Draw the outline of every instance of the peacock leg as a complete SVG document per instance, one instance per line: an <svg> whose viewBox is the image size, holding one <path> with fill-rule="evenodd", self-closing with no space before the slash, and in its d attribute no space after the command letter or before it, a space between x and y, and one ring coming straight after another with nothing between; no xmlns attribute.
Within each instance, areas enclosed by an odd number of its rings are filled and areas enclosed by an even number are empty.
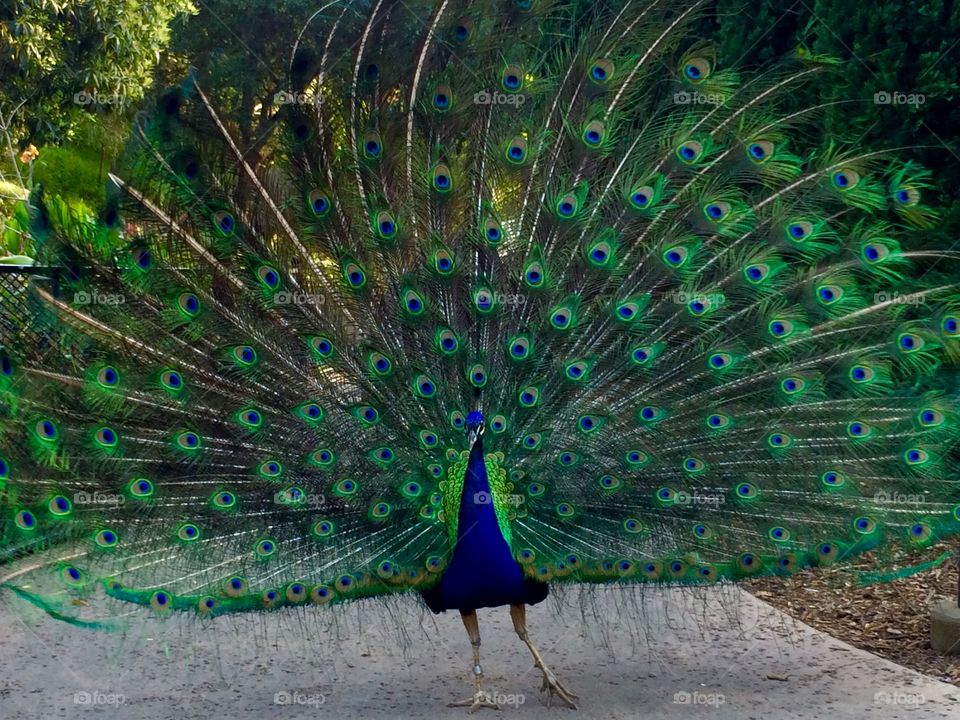
<svg viewBox="0 0 960 720"><path fill-rule="evenodd" d="M521 640L527 645L533 657L535 666L543 672L543 683L540 691L548 691L548 706L550 705L554 694L558 695L571 709L578 709L573 701L579 697L566 689L552 671L547 667L538 651L529 638L526 626L525 604L511 606L511 616L516 631Z"/></svg>
<svg viewBox="0 0 960 720"><path fill-rule="evenodd" d="M501 708L483 688L483 675L480 660L480 637L478 619L476 611L467 612L461 611L461 618L467 631L473 652L473 668L475 683L475 692L472 697L464 701L448 704L448 707L469 707L468 712L473 713L484 707L500 710Z"/></svg>

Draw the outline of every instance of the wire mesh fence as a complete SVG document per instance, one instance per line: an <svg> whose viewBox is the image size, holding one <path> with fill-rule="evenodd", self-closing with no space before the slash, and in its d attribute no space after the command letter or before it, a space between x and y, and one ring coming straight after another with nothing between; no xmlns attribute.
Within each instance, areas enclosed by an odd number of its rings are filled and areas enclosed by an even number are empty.
<svg viewBox="0 0 960 720"><path fill-rule="evenodd" d="M35 313L30 296L32 282L41 284L55 297L60 297L60 279L61 269L55 267L4 265L0 264L0 345L7 347L16 347L38 357L42 357L54 344L52 333L47 329L40 329L35 320Z"/></svg>

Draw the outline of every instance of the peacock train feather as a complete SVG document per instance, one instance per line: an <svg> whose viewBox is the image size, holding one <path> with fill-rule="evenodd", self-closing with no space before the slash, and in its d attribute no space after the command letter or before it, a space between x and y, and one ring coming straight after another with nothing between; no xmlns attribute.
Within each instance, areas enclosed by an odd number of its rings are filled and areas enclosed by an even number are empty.
<svg viewBox="0 0 960 720"><path fill-rule="evenodd" d="M207 616L335 603L416 590L437 610L539 601L554 583L712 583L844 562L862 552L926 546L960 530L957 377L960 341L957 253L928 245L922 232L937 216L924 202L930 174L886 151L838 144L816 134L817 109L782 109L797 88L834 68L826 59L788 60L747 79L718 66L711 50L687 36L703 2L381 1L331 3L313 21L291 61L290 96L310 100L277 105L256 168L201 84L190 77L139 118L96 226L80 229L34 191L31 229L43 264L62 268L59 292L38 279L30 287L33 333L53 338L51 346L13 345L0 352L0 559L5 587L63 619L126 612L130 604Z"/></svg>

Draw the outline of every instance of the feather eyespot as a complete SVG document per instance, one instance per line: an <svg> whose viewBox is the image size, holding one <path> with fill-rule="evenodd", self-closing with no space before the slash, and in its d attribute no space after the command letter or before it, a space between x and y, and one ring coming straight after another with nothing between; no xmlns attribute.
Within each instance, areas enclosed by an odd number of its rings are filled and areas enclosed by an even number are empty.
<svg viewBox="0 0 960 720"><path fill-rule="evenodd" d="M435 338L435 342L438 349L445 355L451 355L457 352L459 348L459 340L453 331L448 328L443 328L437 331Z"/></svg>
<svg viewBox="0 0 960 720"><path fill-rule="evenodd" d="M471 36L473 28L473 22L469 19L462 19L457 23L453 29L453 35L455 40L460 43L466 42Z"/></svg>
<svg viewBox="0 0 960 720"><path fill-rule="evenodd" d="M117 386L119 382L119 373L113 366L103 366L97 373L97 381L100 386L106 388L112 388Z"/></svg>
<svg viewBox="0 0 960 720"><path fill-rule="evenodd" d="M215 227L222 236L227 237L233 235L236 229L236 222L233 215L225 210L222 210L215 213L213 219Z"/></svg>
<svg viewBox="0 0 960 720"><path fill-rule="evenodd" d="M313 532L316 537L323 538L329 537L334 533L335 527L334 523L329 520L319 520L312 527Z"/></svg>
<svg viewBox="0 0 960 720"><path fill-rule="evenodd" d="M527 159L527 143L526 139L519 135L512 138L507 144L505 152L505 156L508 162L514 165L520 165Z"/></svg>
<svg viewBox="0 0 960 720"><path fill-rule="evenodd" d="M381 157L383 150L382 142L379 133L373 132L365 134L361 144L364 157L368 160L376 160Z"/></svg>
<svg viewBox="0 0 960 720"><path fill-rule="evenodd" d="M821 483L829 489L834 489L842 487L846 481L845 475L835 470L828 470L821 475Z"/></svg>
<svg viewBox="0 0 960 720"><path fill-rule="evenodd" d="M711 64L704 58L697 57L689 59L683 66L682 72L685 79L689 82L695 84L701 84L711 73Z"/></svg>
<svg viewBox="0 0 960 720"><path fill-rule="evenodd" d="M37 520L34 514L27 510L20 510L15 514L14 519L15 524L20 530L29 531L35 530L37 526Z"/></svg>
<svg viewBox="0 0 960 720"><path fill-rule="evenodd" d="M128 487L130 494L135 498L142 499L150 497L154 492L155 488L153 482L145 478L136 478L131 481Z"/></svg>
<svg viewBox="0 0 960 720"><path fill-rule="evenodd" d="M182 376L177 371L170 370L162 372L160 377L161 383L166 390L173 392L178 392L184 388L184 382Z"/></svg>
<svg viewBox="0 0 960 720"><path fill-rule="evenodd" d="M195 525L191 523L186 523L179 526L176 534L179 539L184 542L194 542L200 539L201 535L200 529Z"/></svg>
<svg viewBox="0 0 960 720"><path fill-rule="evenodd" d="M568 193L557 200L555 207L557 216L562 220L570 220L576 216L580 209L580 203L578 198L572 193Z"/></svg>
<svg viewBox="0 0 960 720"><path fill-rule="evenodd" d="M454 185L451 173L450 168L444 164L440 164L434 169L432 178L433 188L439 193L444 194L448 193L453 189Z"/></svg>
<svg viewBox="0 0 960 720"><path fill-rule="evenodd" d="M482 364L475 364L467 370L467 380L475 387L481 388L486 385L488 378L487 372Z"/></svg>
<svg viewBox="0 0 960 720"><path fill-rule="evenodd" d="M701 143L693 140L689 140L677 146L676 153L677 158L684 164L691 164L699 160L703 154L703 147Z"/></svg>
<svg viewBox="0 0 960 720"><path fill-rule="evenodd" d="M94 436L97 443L101 448L108 449L116 447L119 441L119 438L116 432L110 427L102 427L97 429Z"/></svg>
<svg viewBox="0 0 960 720"><path fill-rule="evenodd" d="M218 510L226 510L233 509L237 504L237 499L234 493L227 491L219 491L212 494L210 501L212 506Z"/></svg>
<svg viewBox="0 0 960 720"><path fill-rule="evenodd" d="M159 589L152 594L150 604L152 609L158 612L166 612L172 609L173 605L173 599L170 594Z"/></svg>
<svg viewBox="0 0 960 720"><path fill-rule="evenodd" d="M414 317L422 315L426 309L426 305L421 295L415 289L408 289L403 292L403 308L407 314Z"/></svg>
<svg viewBox="0 0 960 720"><path fill-rule="evenodd" d="M358 290L364 287L367 281L367 277L363 268L358 263L350 261L344 263L342 272L345 280L351 289ZM380 232L379 227L377 232Z"/></svg>
<svg viewBox="0 0 960 720"><path fill-rule="evenodd" d="M491 312L495 309L495 297L493 292L489 288L481 287L476 290L473 295L474 306L480 314L487 314Z"/></svg>
<svg viewBox="0 0 960 720"><path fill-rule="evenodd" d="M489 218L484 222L483 235L486 241L491 244L498 244L503 238L503 231L501 225L495 220Z"/></svg>
<svg viewBox="0 0 960 720"><path fill-rule="evenodd" d="M384 377L390 374L393 369L393 364L389 357L377 351L373 351L368 354L368 364L371 370L378 376Z"/></svg>
<svg viewBox="0 0 960 720"><path fill-rule="evenodd" d="M762 164L769 160L774 151L774 144L765 140L759 140L751 143L747 147L747 154L750 160L756 164Z"/></svg>
<svg viewBox="0 0 960 720"><path fill-rule="evenodd" d="M900 351L905 354L912 354L923 349L925 345L923 337L915 333L907 332L899 334L897 341L897 345Z"/></svg>
<svg viewBox="0 0 960 720"><path fill-rule="evenodd" d="M921 195L919 189L911 187L899 187L893 193L893 197L896 203L905 207L913 207L919 204Z"/></svg>
<svg viewBox="0 0 960 720"><path fill-rule="evenodd" d="M56 424L52 421L48 419L41 419L35 424L34 429L35 434L38 439L45 443L51 443L56 441L59 437L59 430Z"/></svg>
<svg viewBox="0 0 960 720"><path fill-rule="evenodd" d="M505 67L502 73L501 82L504 89L508 92L516 92L522 88L525 80L525 75L522 67L518 65L512 64Z"/></svg>
<svg viewBox="0 0 960 720"><path fill-rule="evenodd" d="M724 219L730 213L731 207L729 203L719 201L706 204L703 208L704 215L707 220L714 223L719 222Z"/></svg>
<svg viewBox="0 0 960 720"><path fill-rule="evenodd" d="M834 187L841 192L846 192L856 187L860 181L860 175L854 170L848 168L844 168L834 172L831 176L831 180Z"/></svg>
<svg viewBox="0 0 960 720"><path fill-rule="evenodd" d="M143 271L148 270L152 265L152 258L149 249L145 248L136 248L131 251L131 256L136 267Z"/></svg>
<svg viewBox="0 0 960 720"><path fill-rule="evenodd" d="M609 82L615 73L615 67L613 63L606 59L602 58L595 61L589 68L589 77L591 81L599 85L605 84Z"/></svg>
<svg viewBox="0 0 960 720"><path fill-rule="evenodd" d="M644 185L636 188L631 191L629 195L629 202L633 209L638 210L644 210L651 206L655 197L655 191L653 187L648 185Z"/></svg>
<svg viewBox="0 0 960 720"><path fill-rule="evenodd" d="M308 196L308 204L311 212L318 217L324 217L330 212L331 206L331 202L327 194L320 190L313 190Z"/></svg>
<svg viewBox="0 0 960 720"><path fill-rule="evenodd" d="M960 334L960 318L954 315L948 315L942 318L940 325L941 331L945 336L953 337Z"/></svg>
<svg viewBox="0 0 960 720"><path fill-rule="evenodd" d="M439 112L446 112L452 105L452 99L453 95L451 89L447 86L440 86L435 90L432 100L432 107Z"/></svg>
<svg viewBox="0 0 960 720"><path fill-rule="evenodd" d="M258 357L256 350L251 345L241 345L233 348L231 352L232 357L237 364L242 367L251 367L257 363Z"/></svg>
<svg viewBox="0 0 960 720"><path fill-rule="evenodd" d="M62 495L55 495L48 503L48 509L50 513L56 517L66 517L72 512L73 504L68 498ZM4 477L0 474L0 478Z"/></svg>
<svg viewBox="0 0 960 720"><path fill-rule="evenodd" d="M197 296L193 293L186 292L179 295L177 301L177 307L182 314L189 318L194 318L199 314L200 308L200 302Z"/></svg>
<svg viewBox="0 0 960 720"><path fill-rule="evenodd" d="M99 548L106 549L111 549L116 547L119 543L119 535L114 530L108 529L104 529L97 532L94 537L94 541Z"/></svg>
<svg viewBox="0 0 960 720"><path fill-rule="evenodd" d="M595 120L586 124L581 134L581 138L586 145L593 149L599 148L603 143L606 138L606 127L603 122Z"/></svg>

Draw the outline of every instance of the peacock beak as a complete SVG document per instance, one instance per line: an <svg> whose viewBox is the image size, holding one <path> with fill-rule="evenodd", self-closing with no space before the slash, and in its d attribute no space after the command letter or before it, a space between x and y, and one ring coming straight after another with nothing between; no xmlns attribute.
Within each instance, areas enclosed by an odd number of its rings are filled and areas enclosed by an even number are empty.
<svg viewBox="0 0 960 720"><path fill-rule="evenodd" d="M475 443L482 435L484 431L485 423L478 424L480 425L472 427L468 430L468 445L472 448Z"/></svg>

